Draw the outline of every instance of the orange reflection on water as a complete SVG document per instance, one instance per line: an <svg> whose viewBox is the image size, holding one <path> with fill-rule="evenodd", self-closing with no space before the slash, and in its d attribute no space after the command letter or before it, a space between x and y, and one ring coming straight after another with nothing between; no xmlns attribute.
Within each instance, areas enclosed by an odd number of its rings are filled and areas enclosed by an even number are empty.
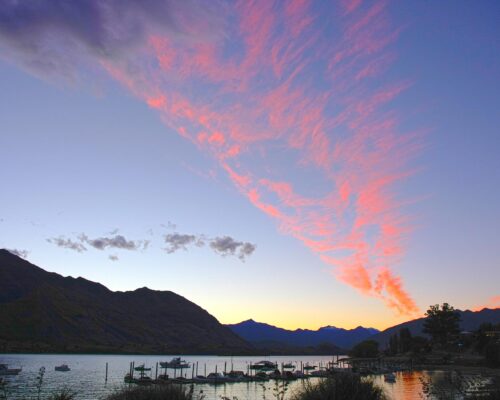
<svg viewBox="0 0 500 400"><path fill-rule="evenodd" d="M396 372L396 382L392 383L385 382L383 375L377 376L374 380L378 385L382 387L390 399L395 400L423 400L422 383L421 379L427 373L420 371Z"/></svg>

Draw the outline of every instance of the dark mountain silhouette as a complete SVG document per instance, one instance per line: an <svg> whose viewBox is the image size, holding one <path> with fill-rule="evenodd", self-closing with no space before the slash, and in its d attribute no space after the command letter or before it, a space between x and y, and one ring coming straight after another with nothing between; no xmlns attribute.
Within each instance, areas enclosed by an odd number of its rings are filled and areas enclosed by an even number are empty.
<svg viewBox="0 0 500 400"><path fill-rule="evenodd" d="M252 351L252 347L200 307L184 298L170 291L156 291L144 288L126 292L112 292L102 285L82 278L63 277L55 273L50 273L0 248L0 352L84 352L161 353L165 354L180 353L247 353Z"/></svg>
<svg viewBox="0 0 500 400"><path fill-rule="evenodd" d="M331 326L323 327L317 330L298 329L293 331L254 321L251 319L237 324L227 325L234 332L258 348L269 347L273 343L279 343L290 346L301 347L317 346L327 344L334 345L345 349L349 349L355 344L366 339L379 331L373 328L365 328L360 326L352 330L348 330Z"/></svg>
<svg viewBox="0 0 500 400"><path fill-rule="evenodd" d="M464 331L473 331L478 329L481 324L489 322L494 323L500 323L500 309L492 309L484 308L483 310L474 312L469 310L464 311L456 310L460 313L461 319L460 328ZM383 349L389 341L389 338L394 334L398 333L401 328L408 328L413 336L419 335L422 336L426 336L422 331L425 318L421 318L403 323L389 328L376 334L370 338L379 342Z"/></svg>

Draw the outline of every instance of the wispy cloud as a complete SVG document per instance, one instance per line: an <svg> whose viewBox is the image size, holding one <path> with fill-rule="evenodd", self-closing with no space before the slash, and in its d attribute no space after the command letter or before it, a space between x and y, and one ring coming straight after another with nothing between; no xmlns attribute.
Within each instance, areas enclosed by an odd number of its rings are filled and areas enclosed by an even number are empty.
<svg viewBox="0 0 500 400"><path fill-rule="evenodd" d="M82 252L87 251L87 248L81 243L77 241L67 238L65 238L61 236L61 237L47 239L47 242L54 244L59 247L68 249L76 251L81 253Z"/></svg>
<svg viewBox="0 0 500 400"><path fill-rule="evenodd" d="M194 0L177 1L173 0L154 1L112 0L58 0L27 2L6 0L0 8L0 44L4 49L4 54L37 74L54 76L58 75L73 79L84 68L91 68L96 59L122 59L132 48L140 52L140 47L151 34L174 35L185 37L201 33L213 35L215 27L208 24L218 18L211 4ZM193 18L207 22L193 26L186 24Z"/></svg>
<svg viewBox="0 0 500 400"><path fill-rule="evenodd" d="M109 255L108 258L112 261L118 261L119 259L120 258L116 255Z"/></svg>
<svg viewBox="0 0 500 400"><path fill-rule="evenodd" d="M120 249L132 251L144 250L149 246L150 242L149 240L130 240L121 235L113 235L106 237L106 236L95 238L89 238L86 234L82 233L75 238L77 239L66 238L62 236L54 238L47 239L48 242L54 244L59 247L70 249L81 253L88 250L87 246L100 250L113 249Z"/></svg>
<svg viewBox="0 0 500 400"><path fill-rule="evenodd" d="M412 174L411 160L419 150L420 132L405 132L400 126L401 117L391 104L412 85L410 81L391 78L386 72L398 58L393 45L401 29L392 22L386 2L340 1L336 3L306 1L276 2L263 0L229 3L209 2L120 2L118 7L113 1L59 2L9 2L0 9L0 37L7 55L31 69L53 71L63 74L89 66L102 68L137 97L159 112L164 123L215 159L243 197L276 222L281 232L295 237L331 267L335 277L365 295L378 298L400 313L414 314L420 311L395 270L404 255L405 242L411 231L410 217L401 206L404 202L395 196L395 185ZM166 250L196 243L191 238L173 237Z"/></svg>
<svg viewBox="0 0 500 400"><path fill-rule="evenodd" d="M19 257L24 258L24 259L28 257L29 253L29 251L20 249L7 249L9 252Z"/></svg>

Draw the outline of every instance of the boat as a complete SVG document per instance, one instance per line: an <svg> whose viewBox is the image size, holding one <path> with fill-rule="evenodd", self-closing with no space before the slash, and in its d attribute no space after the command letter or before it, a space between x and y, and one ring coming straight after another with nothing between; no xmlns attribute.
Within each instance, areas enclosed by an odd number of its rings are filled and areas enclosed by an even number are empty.
<svg viewBox="0 0 500 400"><path fill-rule="evenodd" d="M150 385L153 383L153 379L151 377L147 376L140 376L140 377L133 380L133 384L134 383L138 385Z"/></svg>
<svg viewBox="0 0 500 400"><path fill-rule="evenodd" d="M302 372L303 371L298 370L294 372L293 373L294 377L297 379L304 379L310 377Z"/></svg>
<svg viewBox="0 0 500 400"><path fill-rule="evenodd" d="M307 371L311 370L315 370L317 367L313 365L307 364L302 368Z"/></svg>
<svg viewBox="0 0 500 400"><path fill-rule="evenodd" d="M171 360L172 361L166 362L160 362L160 366L163 368L174 369L185 369L190 367L190 364L184 360L183 359L182 361L180 357L176 357Z"/></svg>
<svg viewBox="0 0 500 400"><path fill-rule="evenodd" d="M297 378L294 374L293 372L289 371L285 371L282 373L281 380L288 380L286 381L296 380Z"/></svg>
<svg viewBox="0 0 500 400"><path fill-rule="evenodd" d="M237 382L248 381L248 378L243 371L237 371L233 370L227 373L224 373L224 375L228 380L230 382Z"/></svg>
<svg viewBox="0 0 500 400"><path fill-rule="evenodd" d="M295 365L294 365L291 363L285 363L287 364L283 364L283 369L295 369Z"/></svg>
<svg viewBox="0 0 500 400"><path fill-rule="evenodd" d="M276 363L264 360L258 362L254 364L251 364L249 368L252 370L267 371L274 371L277 367Z"/></svg>
<svg viewBox="0 0 500 400"><path fill-rule="evenodd" d="M269 381L270 378L269 377L266 373L261 371L257 373L253 376L250 378L254 381Z"/></svg>
<svg viewBox="0 0 500 400"><path fill-rule="evenodd" d="M141 374L138 378L134 378L130 373L127 373L124 378L124 382L127 383L132 383L140 385L149 385L153 383L153 379L151 377L144 375L144 372L141 372Z"/></svg>
<svg viewBox="0 0 500 400"><path fill-rule="evenodd" d="M386 373L388 374L384 374L384 381L387 382L392 383L396 382L396 375L393 373Z"/></svg>
<svg viewBox="0 0 500 400"><path fill-rule="evenodd" d="M185 384L194 383L194 378L192 379L187 378L182 376L174 378L172 378L170 380L170 382L175 383L181 384Z"/></svg>
<svg viewBox="0 0 500 400"><path fill-rule="evenodd" d="M130 373L127 373L124 378L124 382L127 383L133 383L134 379L132 377Z"/></svg>
<svg viewBox="0 0 500 400"><path fill-rule="evenodd" d="M68 365L67 364L63 364L59 366L55 366L55 371L63 372L67 372L71 370L70 369Z"/></svg>
<svg viewBox="0 0 500 400"><path fill-rule="evenodd" d="M213 373L209 373L206 378L207 382L213 384L220 384L225 383L229 381L230 380L220 373L212 372Z"/></svg>
<svg viewBox="0 0 500 400"><path fill-rule="evenodd" d="M141 365L140 365L136 367L134 367L134 370L137 371L142 372L151 371L151 368L146 368L144 364L143 364Z"/></svg>
<svg viewBox="0 0 500 400"><path fill-rule="evenodd" d="M193 383L209 383L209 381L205 376L201 375L198 375L193 378Z"/></svg>
<svg viewBox="0 0 500 400"><path fill-rule="evenodd" d="M280 379L282 376L280 371L278 370L280 369L276 369L268 375L270 379Z"/></svg>
<svg viewBox="0 0 500 400"><path fill-rule="evenodd" d="M326 369L319 369L321 370L312 371L310 375L313 377L328 377L331 373Z"/></svg>
<svg viewBox="0 0 500 400"><path fill-rule="evenodd" d="M22 368L8 368L8 365L6 364L0 364L0 375L18 375L22 370Z"/></svg>

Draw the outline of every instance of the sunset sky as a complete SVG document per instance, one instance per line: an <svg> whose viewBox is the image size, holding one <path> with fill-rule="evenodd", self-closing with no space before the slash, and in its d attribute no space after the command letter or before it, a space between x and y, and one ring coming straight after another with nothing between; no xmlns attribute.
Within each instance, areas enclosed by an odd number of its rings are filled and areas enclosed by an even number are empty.
<svg viewBox="0 0 500 400"><path fill-rule="evenodd" d="M174 291L206 309L225 324L251 318L286 328L316 328L327 325L350 328L360 325L383 328L423 315L428 305L447 301L459 309L500 306L500 4L496 1L275 1L173 1L65 0L22 2L7 0L0 4L0 244L49 271L97 281L114 290L131 290L141 287Z"/></svg>

